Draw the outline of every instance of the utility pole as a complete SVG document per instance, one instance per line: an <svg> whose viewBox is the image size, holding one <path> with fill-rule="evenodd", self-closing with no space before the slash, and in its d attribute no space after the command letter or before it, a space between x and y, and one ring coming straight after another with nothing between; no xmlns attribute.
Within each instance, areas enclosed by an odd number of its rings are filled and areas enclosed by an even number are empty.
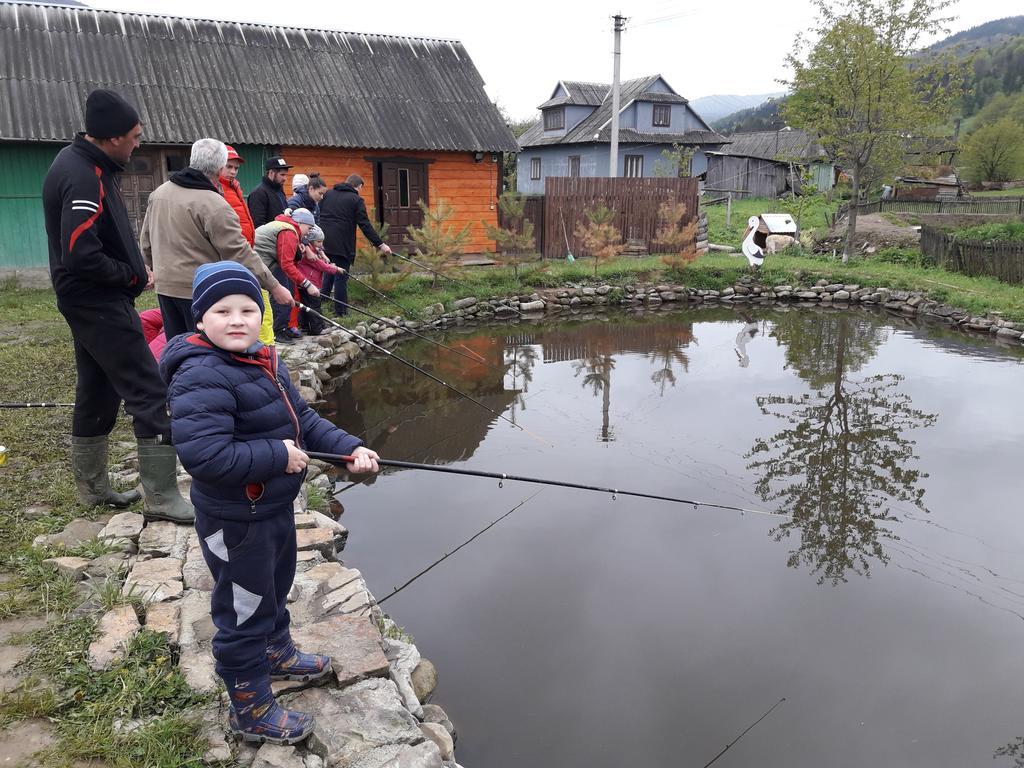
<svg viewBox="0 0 1024 768"><path fill-rule="evenodd" d="M620 67L621 45L621 35L627 18L617 13L613 18L614 43L612 95L612 108L610 154L610 166L609 177L613 178L617 176L620 96Z"/></svg>

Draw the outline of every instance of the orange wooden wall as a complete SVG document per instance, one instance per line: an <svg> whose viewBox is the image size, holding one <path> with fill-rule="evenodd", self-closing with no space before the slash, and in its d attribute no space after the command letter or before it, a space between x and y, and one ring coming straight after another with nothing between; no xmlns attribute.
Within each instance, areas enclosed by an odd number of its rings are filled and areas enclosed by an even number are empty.
<svg viewBox="0 0 1024 768"><path fill-rule="evenodd" d="M366 181L361 193L369 211L375 206L375 194L373 165L366 157L403 157L434 160L426 165L429 201L432 206L441 197L454 207L452 223L457 230L470 224L470 239L464 249L465 253L493 252L496 243L486 237L482 220L497 226L497 187L501 164L491 162L491 153L484 153L483 161L475 163L472 152L454 153L345 149L306 147L283 147L281 154L293 167L294 172L318 171L329 185L341 182L352 173L358 173ZM291 194L290 179L286 184L286 191ZM359 238L361 245L363 241L361 233Z"/></svg>

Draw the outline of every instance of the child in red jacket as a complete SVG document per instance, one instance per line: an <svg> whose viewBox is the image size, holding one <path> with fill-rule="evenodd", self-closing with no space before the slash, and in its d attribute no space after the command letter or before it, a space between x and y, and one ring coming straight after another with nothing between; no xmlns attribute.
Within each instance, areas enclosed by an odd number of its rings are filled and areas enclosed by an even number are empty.
<svg viewBox="0 0 1024 768"><path fill-rule="evenodd" d="M323 250L324 232L317 226L313 226L302 241L302 257L296 265L301 275L319 292L322 286L324 274L336 275L345 273L344 269L337 266L328 259ZM311 335L318 335L323 331L324 325L322 318L304 311L301 315L302 330ZM311 296L306 288L300 288L301 302L320 313L321 307L321 295Z"/></svg>

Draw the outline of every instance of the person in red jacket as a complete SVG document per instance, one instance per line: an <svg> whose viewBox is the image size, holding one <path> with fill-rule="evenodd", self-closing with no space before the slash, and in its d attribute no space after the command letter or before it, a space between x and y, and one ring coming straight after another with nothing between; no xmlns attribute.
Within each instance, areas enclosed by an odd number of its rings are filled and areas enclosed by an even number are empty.
<svg viewBox="0 0 1024 768"><path fill-rule="evenodd" d="M149 348L155 359L159 364L161 354L167 342L163 327L163 319L159 309L153 308L139 313L144 336Z"/></svg>
<svg viewBox="0 0 1024 768"><path fill-rule="evenodd" d="M237 179L240 166L244 161L231 146L227 144L228 156L227 162L221 173L219 181L225 198L237 215L239 219L243 236L252 247L255 240L255 227L247 205L244 193Z"/></svg>

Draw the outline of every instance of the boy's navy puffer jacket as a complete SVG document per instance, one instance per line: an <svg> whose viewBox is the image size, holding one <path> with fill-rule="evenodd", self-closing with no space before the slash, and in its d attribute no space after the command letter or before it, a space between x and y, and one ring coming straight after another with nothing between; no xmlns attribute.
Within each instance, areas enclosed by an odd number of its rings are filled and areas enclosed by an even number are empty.
<svg viewBox="0 0 1024 768"><path fill-rule="evenodd" d="M161 357L161 372L169 385L168 402L171 412L173 442L183 466L192 476L191 500L199 512L213 517L245 521L262 519L291 510L305 473L286 473L287 450L282 440L291 439L301 448L346 455L363 443L317 415L297 393L283 364L279 365L275 349L263 348L255 355L229 353L212 345L199 334L178 336L169 342Z"/></svg>

